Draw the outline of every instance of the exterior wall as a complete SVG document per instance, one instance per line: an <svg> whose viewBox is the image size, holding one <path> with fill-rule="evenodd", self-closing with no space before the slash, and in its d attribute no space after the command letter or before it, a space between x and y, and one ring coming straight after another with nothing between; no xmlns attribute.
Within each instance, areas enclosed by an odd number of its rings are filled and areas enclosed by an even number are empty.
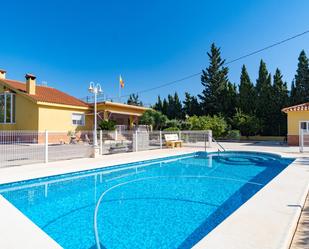
<svg viewBox="0 0 309 249"><path fill-rule="evenodd" d="M30 100L16 93L15 98L16 96L15 119L15 123L13 124L0 124L0 130L37 130L38 128L38 109L37 105ZM1 90L0 88L0 93L3 92L3 87Z"/></svg>
<svg viewBox="0 0 309 249"><path fill-rule="evenodd" d="M90 123L85 121L85 125L83 126L73 125L72 122L72 114L75 113L85 114L87 112L82 110L76 109L48 106L39 106L39 125L38 130L41 131L49 130L50 131L67 131L65 132L71 131L76 132L74 131L85 130L91 130Z"/></svg>
<svg viewBox="0 0 309 249"><path fill-rule="evenodd" d="M299 145L299 122L302 121L309 121L309 111L292 111L287 113L288 117L288 145Z"/></svg>
<svg viewBox="0 0 309 249"><path fill-rule="evenodd" d="M288 139L288 145L291 146L299 146L299 136L297 135L288 135L287 141Z"/></svg>

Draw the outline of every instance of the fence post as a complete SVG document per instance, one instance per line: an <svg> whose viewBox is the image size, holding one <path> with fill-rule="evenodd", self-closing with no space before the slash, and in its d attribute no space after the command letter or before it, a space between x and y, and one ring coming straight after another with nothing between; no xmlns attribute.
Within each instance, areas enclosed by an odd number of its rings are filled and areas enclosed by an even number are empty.
<svg viewBox="0 0 309 249"><path fill-rule="evenodd" d="M213 146L212 145L212 130L208 130L208 139L209 147Z"/></svg>
<svg viewBox="0 0 309 249"><path fill-rule="evenodd" d="M45 130L45 163L48 163L48 130Z"/></svg>
<svg viewBox="0 0 309 249"><path fill-rule="evenodd" d="M135 134L135 150L137 153L138 149L138 132L136 129Z"/></svg>
<svg viewBox="0 0 309 249"><path fill-rule="evenodd" d="M115 141L119 140L118 139L118 132L116 128L115 133Z"/></svg>
<svg viewBox="0 0 309 249"><path fill-rule="evenodd" d="M99 135L100 150L100 155L104 154L103 153L103 135L102 130L100 130Z"/></svg>
<svg viewBox="0 0 309 249"><path fill-rule="evenodd" d="M300 129L300 152L303 152L304 142L304 134L303 129Z"/></svg>
<svg viewBox="0 0 309 249"><path fill-rule="evenodd" d="M162 139L162 132L160 129L159 133L160 145L160 149L164 148L163 147L162 144L163 146Z"/></svg>

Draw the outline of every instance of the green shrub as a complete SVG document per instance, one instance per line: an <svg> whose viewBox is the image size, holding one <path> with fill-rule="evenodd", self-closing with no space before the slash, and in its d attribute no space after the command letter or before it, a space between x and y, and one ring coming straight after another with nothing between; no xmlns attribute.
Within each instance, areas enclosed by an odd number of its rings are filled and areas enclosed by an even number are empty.
<svg viewBox="0 0 309 249"><path fill-rule="evenodd" d="M167 127L169 128L165 128L164 131L179 131L181 130L177 127Z"/></svg>
<svg viewBox="0 0 309 249"><path fill-rule="evenodd" d="M152 126L154 130L159 130L165 127L168 120L167 117L160 112L153 110L146 110L148 111L144 112L139 121L139 124L142 124Z"/></svg>
<svg viewBox="0 0 309 249"><path fill-rule="evenodd" d="M166 123L166 128L171 128L169 127L174 128L180 128L181 124L182 123L178 120L174 119L170 120L169 119Z"/></svg>
<svg viewBox="0 0 309 249"><path fill-rule="evenodd" d="M116 122L112 120L103 120L98 123L99 129L103 130L112 131L116 129Z"/></svg>
<svg viewBox="0 0 309 249"><path fill-rule="evenodd" d="M230 130L227 135L226 138L234 140L240 140L241 135L239 130Z"/></svg>
<svg viewBox="0 0 309 249"><path fill-rule="evenodd" d="M214 115L213 117L209 116L203 116L197 117L199 116L193 116L188 118L187 121L190 125L190 130L212 130L213 136L215 137L219 137L223 135L226 131L228 126L227 123L224 118L220 116Z"/></svg>
<svg viewBox="0 0 309 249"><path fill-rule="evenodd" d="M240 130L241 134L242 135L247 137L252 136L258 134L259 131L261 126L258 118L254 116L245 114L243 113L239 110L238 109L236 113L233 117L232 122L233 127L234 127L239 130Z"/></svg>

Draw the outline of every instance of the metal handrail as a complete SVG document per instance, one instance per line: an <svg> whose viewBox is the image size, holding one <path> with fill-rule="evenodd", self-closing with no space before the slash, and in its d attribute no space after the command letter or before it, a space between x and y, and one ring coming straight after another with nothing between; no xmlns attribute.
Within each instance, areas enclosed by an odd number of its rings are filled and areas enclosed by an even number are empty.
<svg viewBox="0 0 309 249"><path fill-rule="evenodd" d="M226 150L218 141L214 139L212 135L210 135L211 138L213 142L214 142L218 145L220 149L222 149L223 152L227 151Z"/></svg>

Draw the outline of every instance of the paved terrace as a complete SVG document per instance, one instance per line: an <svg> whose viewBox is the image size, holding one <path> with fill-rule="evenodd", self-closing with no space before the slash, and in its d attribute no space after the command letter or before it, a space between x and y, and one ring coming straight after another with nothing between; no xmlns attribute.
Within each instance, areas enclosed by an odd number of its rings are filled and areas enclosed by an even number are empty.
<svg viewBox="0 0 309 249"><path fill-rule="evenodd" d="M194 248L223 249L234 249L262 249L289 248L308 191L309 183L309 153L298 154L298 147L284 147L279 144L265 143L221 143L227 150L246 150L264 152L274 152L289 157L294 156L298 159L274 179L247 202L243 205L224 221L199 243ZM175 155L201 150L201 147L192 148L168 149L108 155L93 159L80 159L42 164L36 164L0 169L0 184L10 182L77 171L104 167L112 165ZM56 243L4 199L0 197L0 248L59 248ZM301 246L291 248L309 248L308 229L307 212L303 212L304 216L300 219L298 231L295 235L293 245ZM214 147L210 151L218 150Z"/></svg>

